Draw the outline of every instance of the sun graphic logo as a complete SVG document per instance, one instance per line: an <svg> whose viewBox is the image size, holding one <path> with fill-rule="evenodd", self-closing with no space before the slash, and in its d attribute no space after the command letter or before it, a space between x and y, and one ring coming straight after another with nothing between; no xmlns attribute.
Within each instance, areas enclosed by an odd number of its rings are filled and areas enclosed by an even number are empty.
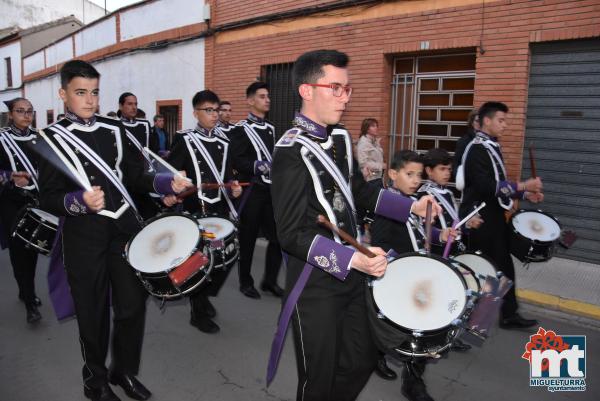
<svg viewBox="0 0 600 401"><path fill-rule="evenodd" d="M586 391L585 379L586 359L586 336L566 335L560 336L551 330L546 331L544 328L540 327L537 333L530 336L530 340L526 345L522 358L528 360L530 364L530 387L547 387L548 391Z"/></svg>

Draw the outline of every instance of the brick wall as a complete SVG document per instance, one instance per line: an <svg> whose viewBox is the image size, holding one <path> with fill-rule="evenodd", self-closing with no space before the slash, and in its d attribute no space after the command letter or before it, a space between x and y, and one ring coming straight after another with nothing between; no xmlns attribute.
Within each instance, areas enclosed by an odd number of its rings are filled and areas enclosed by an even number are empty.
<svg viewBox="0 0 600 401"><path fill-rule="evenodd" d="M352 21L341 15L338 23L328 18L326 26L310 26L314 19L296 19L293 24L279 23L273 27L267 23L262 31L270 34L261 34L261 27L242 29L237 36L219 37L206 41L206 86L216 91L220 97L233 103L234 119L242 118L245 114L244 90L259 74L262 65L293 61L303 52L320 48L334 48L351 55L350 77L354 92L343 121L356 137L364 117L377 117L384 132L388 132L390 103L391 61L395 55L418 54L462 48L473 50L482 41L485 52L477 55L475 93L475 106L491 99L506 102L511 109L509 130L502 139L510 175L513 179L520 173L527 102L528 73L531 42L600 36L600 3L596 0L504 0L485 3L484 28L482 35L482 8L480 3L441 9L360 19L362 10L355 10ZM221 24L259 13L267 14L300 6L315 5L315 1L276 2L258 1L251 12L242 6L243 1L216 0L215 23ZM421 41L429 41L430 49L426 52L419 51ZM304 21L308 27L302 28Z"/></svg>

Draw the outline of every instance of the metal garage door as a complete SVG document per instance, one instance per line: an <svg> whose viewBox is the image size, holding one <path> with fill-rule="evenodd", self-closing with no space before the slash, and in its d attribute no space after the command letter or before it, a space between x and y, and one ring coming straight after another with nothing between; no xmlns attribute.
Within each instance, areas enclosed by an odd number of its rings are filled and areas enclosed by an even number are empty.
<svg viewBox="0 0 600 401"><path fill-rule="evenodd" d="M537 173L543 179L545 188L545 201L540 207L559 218L564 228L575 230L579 238L571 250L558 250L561 257L600 264L600 39L553 42L533 45L531 63L525 141L525 147L532 143L534 147ZM532 176L528 153L525 148L523 163L523 179Z"/></svg>

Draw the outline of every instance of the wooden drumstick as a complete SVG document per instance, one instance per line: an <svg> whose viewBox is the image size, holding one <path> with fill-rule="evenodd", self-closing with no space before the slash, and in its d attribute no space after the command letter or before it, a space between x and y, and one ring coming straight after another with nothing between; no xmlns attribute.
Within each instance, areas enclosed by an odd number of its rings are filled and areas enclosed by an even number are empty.
<svg viewBox="0 0 600 401"><path fill-rule="evenodd" d="M176 195L179 200L183 199L196 193L197 193L198 189L195 185L194 185L190 187Z"/></svg>
<svg viewBox="0 0 600 401"><path fill-rule="evenodd" d="M215 189L221 187L228 188L234 186L234 184L232 183L218 184L220 183L206 183L201 185L203 189ZM243 187L248 186L252 183L248 182L241 182L237 184L241 186Z"/></svg>
<svg viewBox="0 0 600 401"><path fill-rule="evenodd" d="M428 255L431 253L431 246L432 224L432 201L427 201L426 215L425 220L426 218L425 227L426 232L425 245L425 249Z"/></svg>
<svg viewBox="0 0 600 401"><path fill-rule="evenodd" d="M530 142L529 149L529 156L530 160L531 172L532 178L536 178L537 176L536 171L536 167L535 163L533 146Z"/></svg>
<svg viewBox="0 0 600 401"><path fill-rule="evenodd" d="M353 237L347 233L330 222L326 217L322 215L318 215L317 219L317 223L320 224L329 229L360 252L371 258L376 257L377 255L361 244Z"/></svg>

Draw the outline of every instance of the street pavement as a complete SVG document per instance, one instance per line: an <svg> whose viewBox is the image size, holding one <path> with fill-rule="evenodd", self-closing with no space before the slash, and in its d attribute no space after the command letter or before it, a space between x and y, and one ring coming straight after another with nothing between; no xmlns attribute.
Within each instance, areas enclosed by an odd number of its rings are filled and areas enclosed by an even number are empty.
<svg viewBox="0 0 600 401"><path fill-rule="evenodd" d="M153 392L152 400L177 401L209 400L213 401L294 400L296 388L295 358L289 334L275 380L268 389L264 386L267 360L280 306L280 300L264 293L261 300L248 299L238 291L237 275L234 270L218 298L212 298L218 312L216 320L222 330L216 335L203 334L189 324L189 304L185 301L169 302L162 312L157 301L149 300L140 380ZM585 392L549 392L544 388L529 387L529 363L520 357L529 338L538 330L509 331L496 328L484 344L463 354L455 353L428 366L425 379L433 399L442 401L600 400L600 323L522 304L523 315L539 318L541 327L561 335L587 335L586 380L587 387ZM43 321L33 326L28 326L25 320L25 308L17 298L17 289L6 251L0 252L0 334L0 401L85 400L82 390L81 371L82 364L75 320L58 323L54 317L47 293L46 277L48 258L40 257L36 281L38 294L42 300ZM360 396L359 401L406 400L400 393L401 380L385 381L373 375ZM253 278L259 283L262 274L265 244L260 240L255 255ZM124 400L130 399L118 387L115 392ZM390 360L390 365L400 374L401 366Z"/></svg>

